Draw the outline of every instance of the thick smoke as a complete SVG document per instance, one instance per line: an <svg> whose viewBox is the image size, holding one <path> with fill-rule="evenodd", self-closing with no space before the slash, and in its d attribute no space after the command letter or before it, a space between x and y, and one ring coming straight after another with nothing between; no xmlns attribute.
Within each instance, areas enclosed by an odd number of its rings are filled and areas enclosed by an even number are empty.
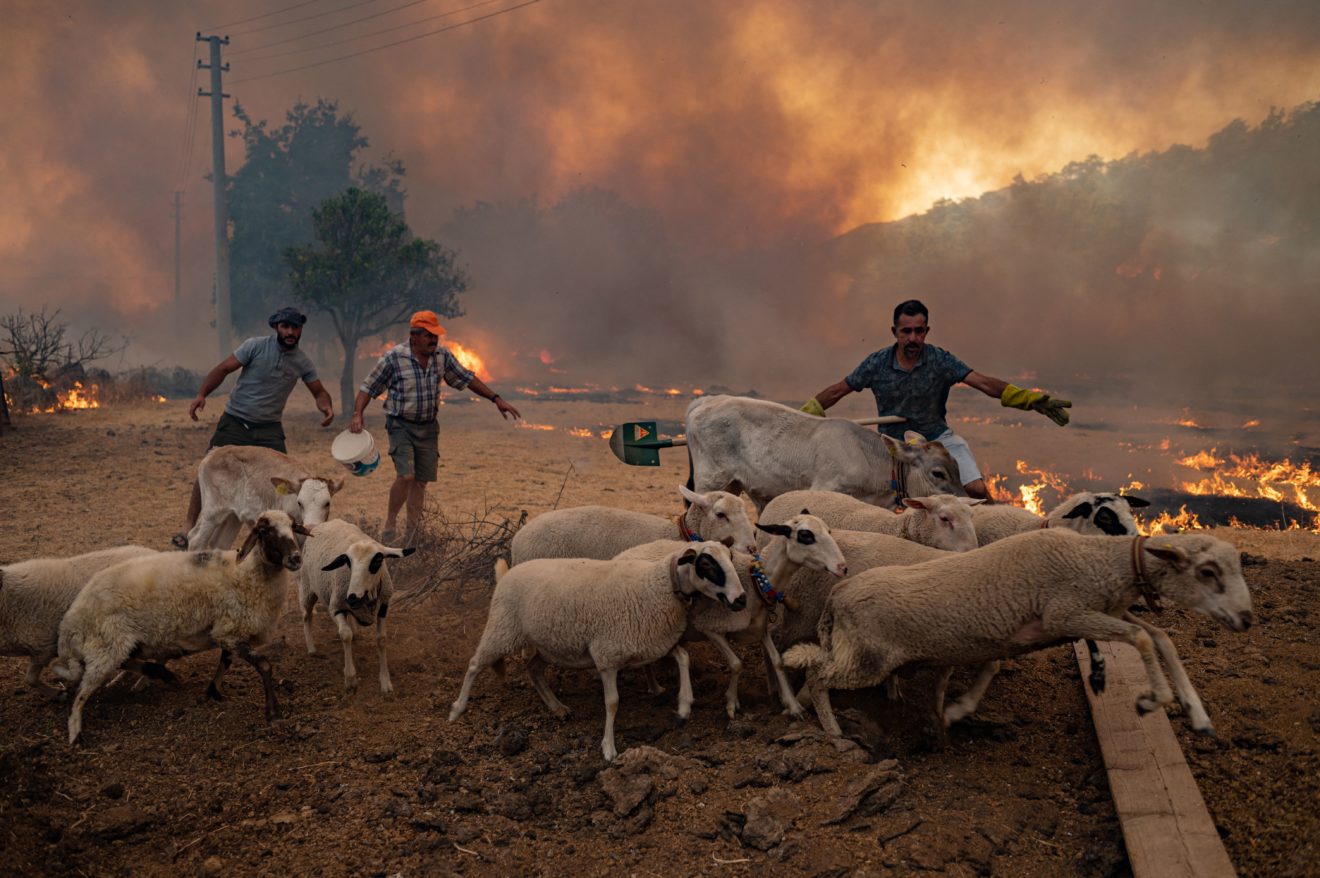
<svg viewBox="0 0 1320 878"><path fill-rule="evenodd" d="M1002 231L1015 248L975 235L963 261L914 267L861 257L843 260L828 241L863 225L923 211L938 197L964 198L1053 171L1093 153L1110 159L1205 140L1236 116L1257 123L1272 106L1293 106L1320 95L1320 13L1311 2L1275 3L1265 16L1251 3L973 3L629 2L545 0L508 15L371 55L271 79L241 80L334 55L343 49L256 60L303 44L239 52L375 10L355 10L284 28L242 32L323 9L321 5L234 28L227 88L255 117L279 120L296 98L330 97L357 115L376 155L393 154L408 165L408 217L417 231L459 248L473 279L454 337L480 340L496 372L542 379L549 359L568 381L722 384L801 396L839 377L869 350L885 342L894 297L928 296L937 309L941 340L992 373L1093 374L1109 361L1096 351L1141 351L1121 364L1165 379L1202 369L1236 372L1232 299L1249 272L1211 279L1213 308L1194 309L1203 289L1183 283L1176 297L1153 285L1116 310L1109 298L1059 292L1075 253L1030 252L1035 219ZM0 41L0 77L8 97L0 165L8 189L0 213L0 310L56 304L71 318L134 334L134 354L146 361L208 366L214 346L205 323L211 285L208 106L200 101L195 143L182 169L195 29L263 13L268 3L31 3L11 5ZM1201 234L1182 212L1105 269L1137 259L1150 286L1148 259ZM184 302L173 306L171 190L185 189ZM313 45L454 8L437 2L307 41ZM1243 205L1218 201L1207 206L1219 226ZM1029 284L1033 265L1048 265L1049 284ZM243 158L231 139L229 168ZM1164 296L1177 306L1144 310Z"/></svg>

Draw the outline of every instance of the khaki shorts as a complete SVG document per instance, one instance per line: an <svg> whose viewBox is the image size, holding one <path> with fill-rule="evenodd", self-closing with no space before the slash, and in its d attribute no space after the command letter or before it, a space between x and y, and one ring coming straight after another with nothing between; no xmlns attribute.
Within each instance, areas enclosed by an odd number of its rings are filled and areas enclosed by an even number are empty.
<svg viewBox="0 0 1320 878"><path fill-rule="evenodd" d="M245 422L225 411L218 420L208 450L224 446L260 446L286 453L285 436L281 422Z"/></svg>
<svg viewBox="0 0 1320 878"><path fill-rule="evenodd" d="M433 482L437 480L438 458L438 423L435 419L426 423L413 422L393 416L387 416L386 425L389 441L389 455L399 476L413 476L417 482Z"/></svg>

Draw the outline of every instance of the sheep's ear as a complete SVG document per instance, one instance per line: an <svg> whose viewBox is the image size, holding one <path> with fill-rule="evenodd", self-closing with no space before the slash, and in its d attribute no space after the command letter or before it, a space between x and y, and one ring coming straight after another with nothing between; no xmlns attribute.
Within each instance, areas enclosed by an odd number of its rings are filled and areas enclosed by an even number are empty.
<svg viewBox="0 0 1320 878"><path fill-rule="evenodd" d="M682 497L689 503L700 507L704 510L709 510L713 504L703 495L695 492L680 484L679 491Z"/></svg>
<svg viewBox="0 0 1320 878"><path fill-rule="evenodd" d="M1152 545L1148 543L1144 548L1153 555L1174 565L1175 569L1183 573L1192 566L1192 561L1185 551L1176 546L1168 545Z"/></svg>
<svg viewBox="0 0 1320 878"><path fill-rule="evenodd" d="M329 492L332 496L343 488L345 481L342 477L338 479L324 479Z"/></svg>
<svg viewBox="0 0 1320 878"><path fill-rule="evenodd" d="M370 574L374 574L378 573L384 561L385 557L384 553L380 552L376 552L369 563L368 569Z"/></svg>
<svg viewBox="0 0 1320 878"><path fill-rule="evenodd" d="M800 512L799 514L807 515L811 514L809 510L809 509L804 507Z"/></svg>
<svg viewBox="0 0 1320 878"><path fill-rule="evenodd" d="M908 508L918 509L927 509L929 508L923 500L919 498L913 498L909 497L902 500L903 505Z"/></svg>
<svg viewBox="0 0 1320 878"><path fill-rule="evenodd" d="M395 558L408 557L416 552L416 547L407 547L402 549L388 548L386 550L387 557L397 557Z"/></svg>
<svg viewBox="0 0 1320 878"><path fill-rule="evenodd" d="M926 438L921 434L912 430L905 430L903 440L905 444L916 446L926 444Z"/></svg>
<svg viewBox="0 0 1320 878"><path fill-rule="evenodd" d="M792 529L786 525L780 524L763 525L758 523L754 526L759 530L766 533L777 536L787 537L792 534Z"/></svg>
<svg viewBox="0 0 1320 878"><path fill-rule="evenodd" d="M252 528L237 555L237 560L242 561L250 552L256 544L261 535L261 525L259 524Z"/></svg>
<svg viewBox="0 0 1320 878"><path fill-rule="evenodd" d="M1143 508L1151 506L1150 501L1131 495L1120 495L1128 504L1132 508Z"/></svg>
<svg viewBox="0 0 1320 878"><path fill-rule="evenodd" d="M292 528L295 534L309 537L313 536L312 531L296 521L292 523Z"/></svg>
<svg viewBox="0 0 1320 878"><path fill-rule="evenodd" d="M677 561L677 565L692 564L697 555L696 549L689 548L681 554Z"/></svg>
<svg viewBox="0 0 1320 878"><path fill-rule="evenodd" d="M734 539L731 537L726 537L719 542L727 548L733 549L734 543Z"/></svg>
<svg viewBox="0 0 1320 878"><path fill-rule="evenodd" d="M979 505L988 502L983 498L960 497L958 498L960 502L966 505L971 506Z"/></svg>
<svg viewBox="0 0 1320 878"><path fill-rule="evenodd" d="M341 554L334 559L328 564L322 568L323 573L337 569L350 563L349 557L345 554Z"/></svg>
<svg viewBox="0 0 1320 878"><path fill-rule="evenodd" d="M277 477L271 477L270 481L274 486L277 494L282 495L292 493L296 494L300 486L286 479Z"/></svg>
<svg viewBox="0 0 1320 878"><path fill-rule="evenodd" d="M1080 503L1062 516L1066 519L1079 518L1085 518L1090 517L1093 507L1089 501Z"/></svg>

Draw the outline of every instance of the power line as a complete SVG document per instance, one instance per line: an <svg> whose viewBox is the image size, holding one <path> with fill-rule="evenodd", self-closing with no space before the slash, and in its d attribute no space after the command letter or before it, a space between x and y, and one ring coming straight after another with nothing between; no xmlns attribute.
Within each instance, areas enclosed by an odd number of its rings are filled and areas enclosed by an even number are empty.
<svg viewBox="0 0 1320 878"><path fill-rule="evenodd" d="M231 36L240 36L312 20L376 2L376 0L360 0L356 2L301 18L294 19L284 22L262 26L241 31L234 32Z"/></svg>
<svg viewBox="0 0 1320 878"><path fill-rule="evenodd" d="M295 37L286 37L282 40L277 40L267 44L237 51L231 51L230 55L231 59L235 55L245 55L251 51L260 51L264 49L272 49L276 46L281 46L289 42L295 42L324 33L329 33L333 30L338 30L344 28L349 28L353 25L384 16L424 3L430 3L430 0L411 0L411 2L392 9L387 9L383 12L372 12L370 16L365 16L324 28L309 33L299 34ZM297 51L309 51L304 48ZM363 34L363 36L371 36L371 34ZM278 55L271 55L272 59Z"/></svg>
<svg viewBox="0 0 1320 878"><path fill-rule="evenodd" d="M379 46L328 59L256 76L232 80L231 85L260 80L316 67L368 54L462 27L495 17L541 2L541 0L527 0L514 6L431 31Z"/></svg>
<svg viewBox="0 0 1320 878"><path fill-rule="evenodd" d="M481 7L505 1L506 0L481 0L479 2L460 8L380 30L306 48L288 50L268 55L245 59L253 62L269 60L295 54L300 54L337 46L368 38L393 32L447 17ZM428 2L428 0L418 0L418 2Z"/></svg>
<svg viewBox="0 0 1320 878"><path fill-rule="evenodd" d="M198 43L194 40L190 79L188 89L188 107L182 141L180 145L180 163L177 168L176 184L175 189L180 188L177 184L182 182L187 173L191 158L193 136L197 106L196 83L198 72Z"/></svg>
<svg viewBox="0 0 1320 878"><path fill-rule="evenodd" d="M211 31L218 30L276 15L281 13L309 5L320 1L318 0L303 0L303 2L297 3L287 7L258 15L249 18L223 24L206 27L204 30Z"/></svg>

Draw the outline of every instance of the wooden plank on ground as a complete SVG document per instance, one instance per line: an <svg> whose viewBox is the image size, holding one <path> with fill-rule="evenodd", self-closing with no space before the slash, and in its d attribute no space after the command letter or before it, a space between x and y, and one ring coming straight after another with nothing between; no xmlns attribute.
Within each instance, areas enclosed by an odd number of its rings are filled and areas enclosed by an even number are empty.
<svg viewBox="0 0 1320 878"><path fill-rule="evenodd" d="M1236 874L1182 752L1167 715L1160 710L1141 717L1134 706L1137 695L1150 689L1146 670L1136 649L1126 643L1102 643L1099 648L1105 660L1107 687L1099 697L1095 695L1085 681L1090 669L1085 645L1079 640L1075 648L1108 776L1109 783L1134 876L1144 878L1232 876Z"/></svg>

